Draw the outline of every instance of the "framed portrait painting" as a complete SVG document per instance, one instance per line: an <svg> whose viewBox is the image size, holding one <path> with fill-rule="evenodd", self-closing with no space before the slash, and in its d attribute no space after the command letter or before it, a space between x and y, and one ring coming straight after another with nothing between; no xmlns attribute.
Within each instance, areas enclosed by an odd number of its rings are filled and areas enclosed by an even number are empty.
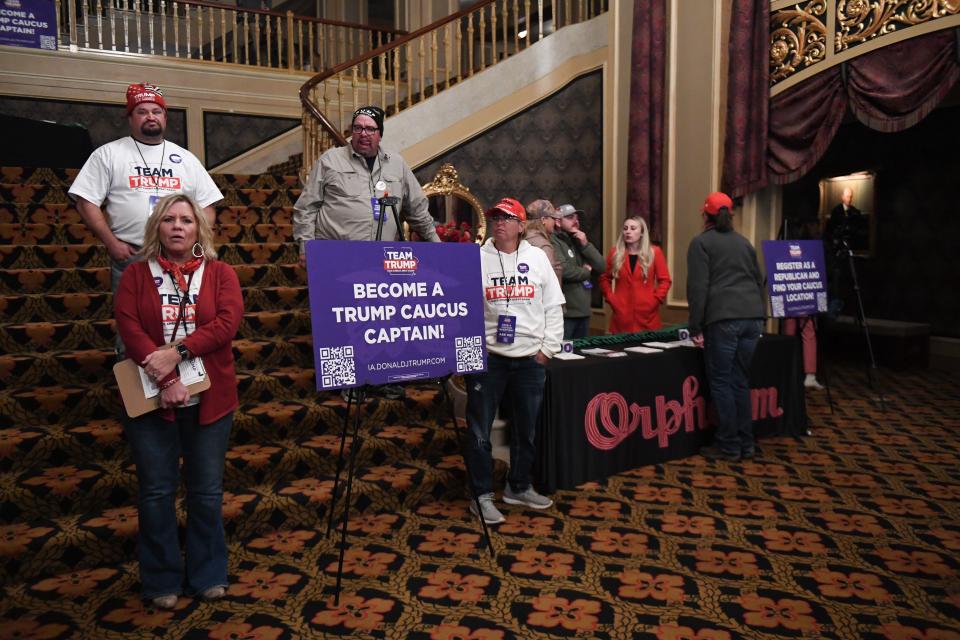
<svg viewBox="0 0 960 640"><path fill-rule="evenodd" d="M864 171L848 175L826 178L820 181L820 202L819 211L820 225L827 250L839 251L849 248L856 257L871 257L875 254L876 225L875 202L875 173Z"/></svg>

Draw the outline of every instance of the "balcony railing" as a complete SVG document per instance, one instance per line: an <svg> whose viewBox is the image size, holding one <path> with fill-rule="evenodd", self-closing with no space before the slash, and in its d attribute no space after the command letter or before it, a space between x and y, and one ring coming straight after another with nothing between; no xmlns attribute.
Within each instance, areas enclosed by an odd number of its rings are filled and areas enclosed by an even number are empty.
<svg viewBox="0 0 960 640"><path fill-rule="evenodd" d="M354 109L362 104L377 104L392 114L402 111L515 54L563 27L591 19L607 11L609 0L480 0L469 7L412 33L401 36L352 60L316 75L301 87L300 95L303 106L304 155L302 175L308 171L322 152L331 147L344 145Z"/></svg>
<svg viewBox="0 0 960 640"><path fill-rule="evenodd" d="M367 26L254 9L242 9L232 5L189 0L55 0L59 24L58 45L62 48L131 53L313 73L335 67L392 41L405 32L372 28Z"/></svg>

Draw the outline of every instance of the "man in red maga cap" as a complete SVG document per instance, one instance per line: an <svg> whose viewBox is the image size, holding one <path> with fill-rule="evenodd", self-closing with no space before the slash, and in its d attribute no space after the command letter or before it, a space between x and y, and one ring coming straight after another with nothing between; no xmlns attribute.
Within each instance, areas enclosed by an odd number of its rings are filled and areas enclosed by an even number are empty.
<svg viewBox="0 0 960 640"><path fill-rule="evenodd" d="M689 306L689 330L694 343L704 348L705 366L711 399L715 407L718 422L713 445L702 448L700 454L709 459L735 462L753 457L756 452L753 434L749 376L750 365L761 334L765 309L764 279L758 263L755 249L747 239L733 230L733 202L729 196L719 191L708 195L702 208L703 232L691 240L687 256L687 295Z"/></svg>
<svg viewBox="0 0 960 640"><path fill-rule="evenodd" d="M531 483L531 471L535 453L535 428L543 397L545 381L545 362L560 350L563 327L562 305L564 298L557 278L545 253L522 239L527 213L516 199L504 198L486 213L488 238L480 250L484 293L485 340L488 353L488 371L466 376L467 400L466 415L468 432L466 451L477 501L471 503L471 510L491 525L506 520L494 503L491 428L505 391L510 390L511 465L503 495L504 503L543 510L552 506L552 500L536 492Z"/></svg>
<svg viewBox="0 0 960 640"><path fill-rule="evenodd" d="M199 160L187 150L164 138L167 121L167 106L160 89L153 84L130 84L126 91L126 110L130 135L101 146L93 152L77 176L69 190L85 223L106 247L111 259L112 288L115 294L121 274L142 246L145 225L157 201L164 196L176 193L190 195L202 208L212 225L216 214L212 205L223 198L221 193Z"/></svg>

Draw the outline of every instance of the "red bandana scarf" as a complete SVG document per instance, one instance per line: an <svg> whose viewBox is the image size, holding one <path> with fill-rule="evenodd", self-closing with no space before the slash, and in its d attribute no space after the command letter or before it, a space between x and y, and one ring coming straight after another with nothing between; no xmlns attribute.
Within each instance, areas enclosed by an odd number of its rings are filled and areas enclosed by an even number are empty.
<svg viewBox="0 0 960 640"><path fill-rule="evenodd" d="M203 256L189 260L182 265L178 265L168 260L161 255L157 255L157 262L165 272L170 273L176 282L182 294L186 295L188 292L188 285L185 276L191 274L197 270L203 262Z"/></svg>

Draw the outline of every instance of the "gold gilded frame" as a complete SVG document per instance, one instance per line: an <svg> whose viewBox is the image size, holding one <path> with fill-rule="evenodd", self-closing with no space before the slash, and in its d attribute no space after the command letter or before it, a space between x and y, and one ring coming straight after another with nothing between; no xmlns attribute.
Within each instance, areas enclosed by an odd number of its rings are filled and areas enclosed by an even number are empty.
<svg viewBox="0 0 960 640"><path fill-rule="evenodd" d="M421 186L426 196L441 195L445 196L452 195L464 200L472 207L476 215L475 238L478 243L482 243L485 238L485 220L483 207L478 199L471 193L469 188L460 183L459 175L455 167L449 163L444 163L440 168L431 182Z"/></svg>

